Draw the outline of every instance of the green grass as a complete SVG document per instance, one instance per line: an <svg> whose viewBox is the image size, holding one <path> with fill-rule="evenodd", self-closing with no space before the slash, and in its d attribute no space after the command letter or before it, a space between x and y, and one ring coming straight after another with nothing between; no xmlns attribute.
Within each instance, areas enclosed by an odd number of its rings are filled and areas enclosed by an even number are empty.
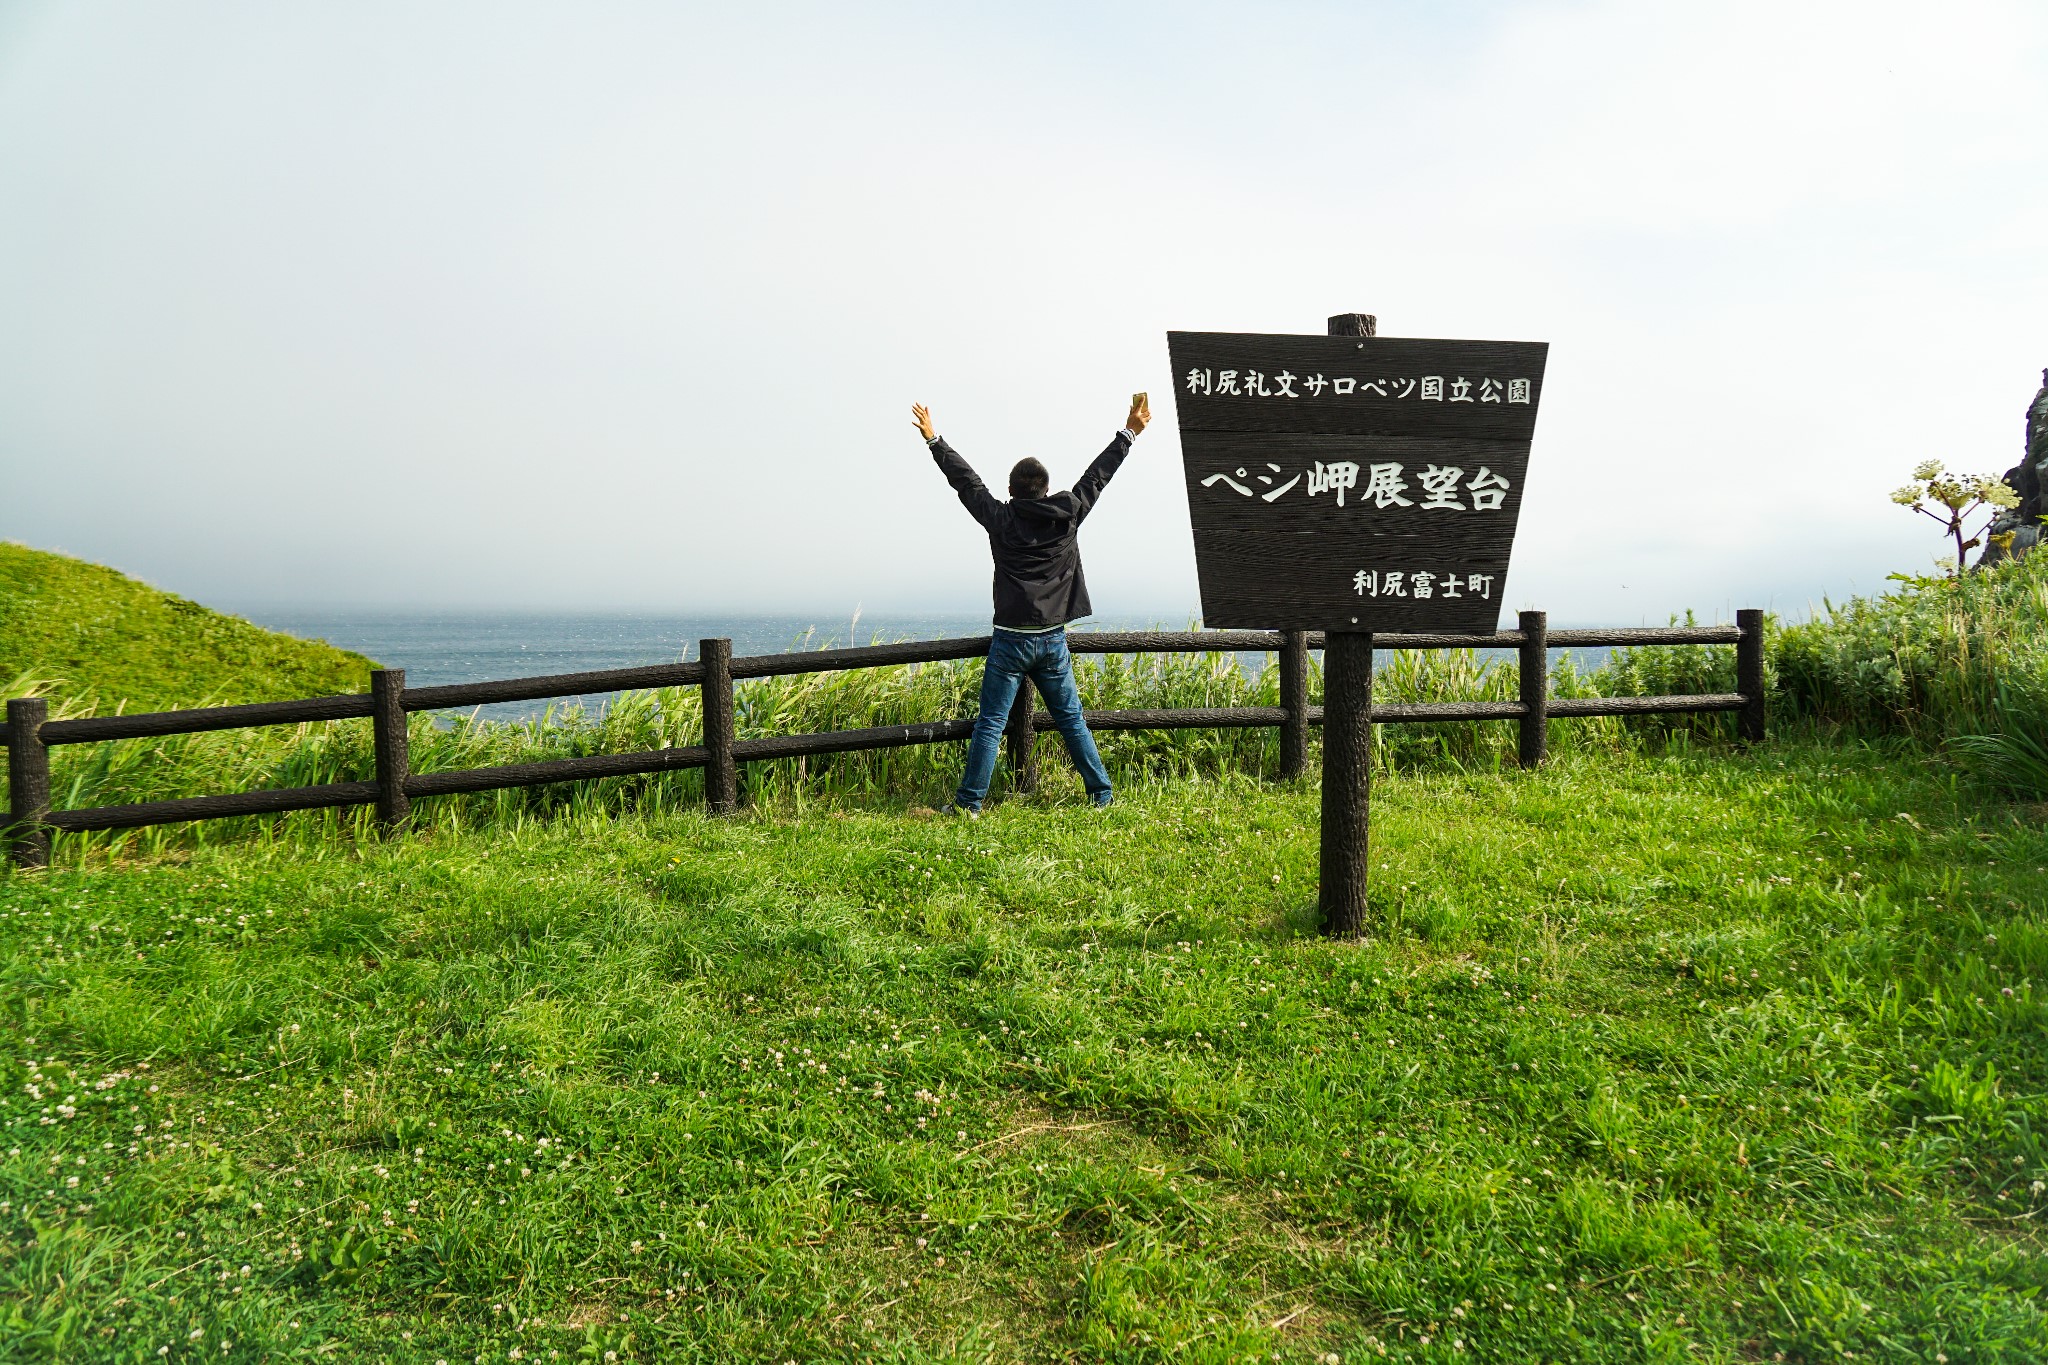
<svg viewBox="0 0 2048 1365"><path fill-rule="evenodd" d="M156 589L107 567L0 541L0 680L10 697L39 692L71 705L104 712L164 709L365 691L373 661L318 641L306 641L264 629Z"/></svg>
<svg viewBox="0 0 2048 1365"><path fill-rule="evenodd" d="M1770 636L1775 711L1802 726L1753 756L1718 748L1726 719L1556 722L1546 771L1514 773L1509 724L1380 727L1372 940L1331 945L1312 933L1315 791L1272 786L1274 735L1257 731L1105 736L1122 804L1096 818L1057 758L1042 793L961 825L921 813L957 775L958 745L752 766L748 815L705 820L695 773L427 800L406 840L381 841L358 811L58 839L58 871L0 881L0 1359L1251 1360L2036 1360L2048 1355L2037 1225L2048 1189L2043 819L1941 764L1940 744L2008 792L2047 791L2027 765L2048 559L1959 584L1923 582ZM92 566L0 545L0 668L44 679L60 714L359 690L369 661L258 631ZM366 777L367 726L345 723L57 749L60 807ZM694 743L698 697L682 688L516 727L415 719L419 771ZM743 736L972 714L977 662L758 681L739 692ZM1093 706L1272 705L1272 684L1219 655L1088 660L1081 685ZM1553 679L1557 696L1729 689L1730 650L1645 650ZM1399 656L1377 681L1386 701L1515 696L1514 669L1450 653Z"/></svg>
<svg viewBox="0 0 2048 1365"><path fill-rule="evenodd" d="M1678 738L1663 752L1588 746L1533 774L1433 765L1377 787L1372 939L1329 944L1311 932L1317 798L1228 772L1134 785L1106 818L1078 809L1062 782L969 824L780 795L739 819L577 808L377 842L302 832L0 880L0 1030L10 1060L0 1112L0 1355L98 1361L343 1359L912 1360L1741 1360L2032 1361L2048 1357L2039 1221L2048 1184L2043 822L2038 808L1996 805L1911 750L1787 741L1747 757Z"/></svg>

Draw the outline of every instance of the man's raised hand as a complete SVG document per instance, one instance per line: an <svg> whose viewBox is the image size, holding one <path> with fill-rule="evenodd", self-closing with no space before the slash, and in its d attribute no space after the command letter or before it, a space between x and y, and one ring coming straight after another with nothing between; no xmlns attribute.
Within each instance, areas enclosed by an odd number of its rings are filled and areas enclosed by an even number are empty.
<svg viewBox="0 0 2048 1365"><path fill-rule="evenodd" d="M1149 423L1150 419L1148 395L1143 393L1134 394L1125 427L1135 435L1140 434Z"/></svg>
<svg viewBox="0 0 2048 1365"><path fill-rule="evenodd" d="M913 404L912 411L914 422L924 439L928 442L934 439L936 434L931 421L929 410L923 404Z"/></svg>

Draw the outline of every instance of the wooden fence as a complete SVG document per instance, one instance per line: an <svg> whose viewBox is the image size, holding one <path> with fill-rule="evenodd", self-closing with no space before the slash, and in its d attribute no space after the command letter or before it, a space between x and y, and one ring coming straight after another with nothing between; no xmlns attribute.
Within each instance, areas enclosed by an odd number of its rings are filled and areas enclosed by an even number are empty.
<svg viewBox="0 0 2048 1365"><path fill-rule="evenodd" d="M6 724L12 858L22 868L47 866L54 831L93 831L312 809L375 805L380 823L396 828L420 797L697 768L704 769L707 809L726 814L738 805L738 765L775 759L964 740L975 723L970 719L740 740L734 734L733 683L743 679L982 657L989 637L961 638L734 658L729 639L703 639L698 662L408 689L402 669L374 671L369 692L278 702L51 721L43 698L9 699ZM1369 714L1376 724L1511 719L1519 723L1518 759L1532 767L1544 758L1548 718L1737 711L1740 737L1752 742L1764 737L1762 611L1742 610L1736 626L1549 631L1543 612L1521 612L1518 629L1490 634L1378 634L1377 649L1513 648L1520 654L1521 690L1518 701L1375 704ZM50 746L366 717L373 723L375 779L71 810L50 809ZM410 772L406 716L410 712L679 685L702 688L704 743L665 749L434 773ZM1216 631L1075 633L1068 636L1072 652L1102 654L1272 650L1278 654L1281 706L1084 712L1096 731L1278 727L1283 777L1299 776L1306 762L1308 728L1322 723L1322 708L1308 705L1308 652L1323 647L1321 632ZM1557 699L1548 696L1548 649L1654 645L1736 644L1738 693L1621 698ZM1017 788L1029 792L1037 781L1032 739L1051 716L1037 712L1027 683L1006 726Z"/></svg>

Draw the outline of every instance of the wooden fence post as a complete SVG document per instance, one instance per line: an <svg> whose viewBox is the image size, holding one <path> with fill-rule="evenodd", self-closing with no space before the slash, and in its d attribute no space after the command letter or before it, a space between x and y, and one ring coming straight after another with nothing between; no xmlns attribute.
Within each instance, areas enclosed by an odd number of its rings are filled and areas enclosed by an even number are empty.
<svg viewBox="0 0 2048 1365"><path fill-rule="evenodd" d="M387 833L397 831L409 817L410 803L404 787L410 773L407 717L403 705L406 671L400 670L373 670L370 676L377 792L376 811L378 823Z"/></svg>
<svg viewBox="0 0 2048 1365"><path fill-rule="evenodd" d="M1319 907L1323 933L1333 937L1357 937L1364 932L1369 861L1369 804L1371 775L1373 636L1370 632L1330 632L1325 637L1323 754L1319 883ZM1328 335L1366 337L1376 336L1376 316L1348 312L1328 317Z"/></svg>
<svg viewBox="0 0 2048 1365"><path fill-rule="evenodd" d="M1021 678L1007 725L1008 748L1015 792L1026 795L1035 791L1038 780L1038 768L1035 744L1036 733L1034 719L1036 692L1030 677Z"/></svg>
<svg viewBox="0 0 2048 1365"><path fill-rule="evenodd" d="M1299 778L1305 770L1308 744L1308 657L1307 632L1303 630L1285 631L1279 658L1279 705L1286 713L1280 732L1280 777L1284 780Z"/></svg>
<svg viewBox="0 0 2048 1365"><path fill-rule="evenodd" d="M1527 710L1519 722L1518 761L1523 769L1534 769L1545 759L1547 748L1548 651L1547 642L1547 613L1542 611L1521 611L1518 624L1523 636L1519 659L1519 681L1520 701Z"/></svg>
<svg viewBox="0 0 2048 1365"><path fill-rule="evenodd" d="M47 700L37 697L9 699L6 709L13 861L21 869L47 868L51 851L51 832L45 820L49 812L49 753L38 733L47 716Z"/></svg>
<svg viewBox="0 0 2048 1365"><path fill-rule="evenodd" d="M1738 735L1746 743L1762 743L1766 734L1766 703L1764 677L1763 611L1759 609L1739 609L1736 621L1741 632L1737 645L1737 689L1745 700L1738 716Z"/></svg>
<svg viewBox="0 0 2048 1365"><path fill-rule="evenodd" d="M734 754L735 732L735 709L731 671L732 641L728 638L712 638L699 641L699 657L705 671L701 685L704 743L708 753L704 782L706 809L712 815L728 815L738 809L738 778Z"/></svg>
<svg viewBox="0 0 2048 1365"><path fill-rule="evenodd" d="M1323 933L1333 937L1357 937L1364 931L1369 859L1369 805L1372 750L1372 699L1373 637L1371 633L1333 632L1326 635L1319 904Z"/></svg>

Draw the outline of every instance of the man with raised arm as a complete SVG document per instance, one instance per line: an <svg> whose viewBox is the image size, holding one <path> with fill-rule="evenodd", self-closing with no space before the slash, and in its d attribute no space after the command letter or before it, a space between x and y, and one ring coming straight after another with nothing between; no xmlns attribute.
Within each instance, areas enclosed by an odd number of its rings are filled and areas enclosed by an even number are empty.
<svg viewBox="0 0 2048 1365"><path fill-rule="evenodd" d="M965 508L987 532L993 559L993 630L966 767L949 812L977 816L992 779L999 743L1022 680L1030 677L1043 697L1095 807L1110 806L1114 790L1081 712L1064 626L1092 613L1077 545L1078 528L1150 419L1146 394L1134 395L1125 426L1067 492L1049 493L1049 472L1036 458L1021 459L1009 473L1008 501L997 501L963 459L936 433L926 406L913 405L915 425Z"/></svg>

